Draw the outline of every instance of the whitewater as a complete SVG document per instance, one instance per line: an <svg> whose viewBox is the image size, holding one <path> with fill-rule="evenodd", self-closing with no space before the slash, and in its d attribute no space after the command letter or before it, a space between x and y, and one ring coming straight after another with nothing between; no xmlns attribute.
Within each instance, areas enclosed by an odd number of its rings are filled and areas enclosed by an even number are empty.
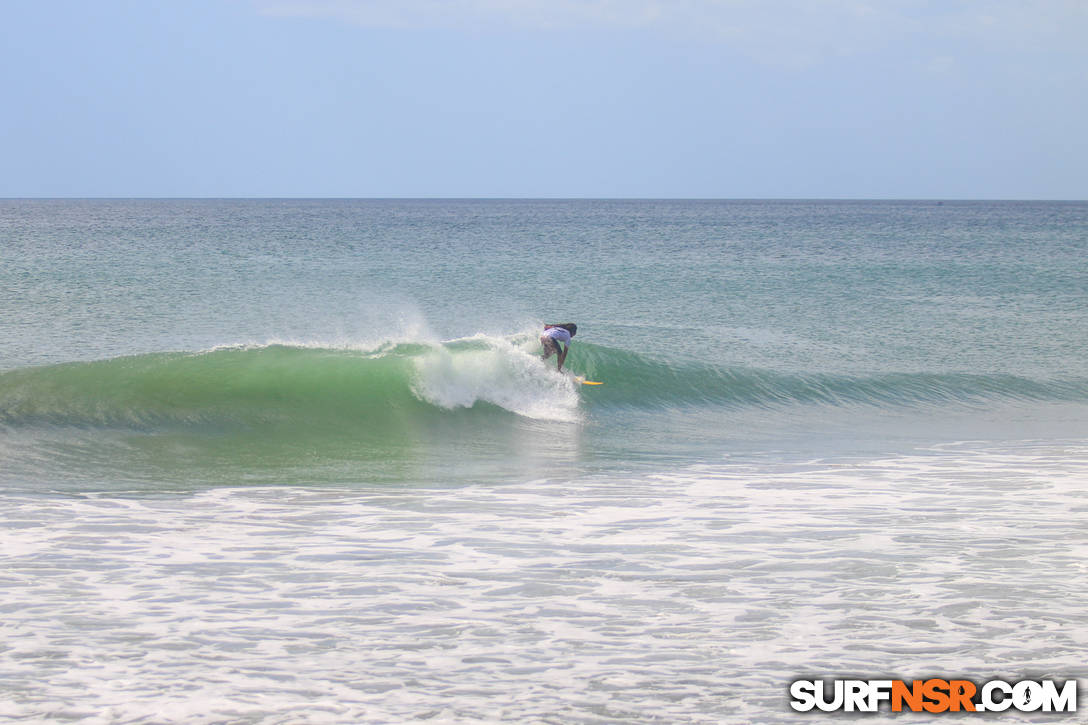
<svg viewBox="0 0 1088 725"><path fill-rule="evenodd" d="M313 200L97 201L0 201L0 609L0 718L15 722L354 723L404 722L699 723L794 722L788 683L813 678L1082 679L1087 676L1088 506L1088 204L1065 202L325 201ZM539 357L542 324L576 320L578 329L564 373ZM1004 712L1003 722L1079 721L1079 715ZM930 716L882 713L872 719L927 723ZM583 388L573 374L605 382Z"/></svg>

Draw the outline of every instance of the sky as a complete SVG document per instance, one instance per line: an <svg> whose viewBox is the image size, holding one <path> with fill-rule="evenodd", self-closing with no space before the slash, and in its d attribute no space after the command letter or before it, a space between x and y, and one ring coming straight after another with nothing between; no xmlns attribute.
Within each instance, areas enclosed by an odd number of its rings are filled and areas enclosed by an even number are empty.
<svg viewBox="0 0 1088 725"><path fill-rule="evenodd" d="M446 197L1088 199L1088 0L1 0L0 10L0 197Z"/></svg>

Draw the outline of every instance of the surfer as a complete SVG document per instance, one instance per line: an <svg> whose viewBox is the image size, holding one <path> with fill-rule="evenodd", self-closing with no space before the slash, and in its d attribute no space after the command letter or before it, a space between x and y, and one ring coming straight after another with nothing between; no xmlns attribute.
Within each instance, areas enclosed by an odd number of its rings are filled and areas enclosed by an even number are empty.
<svg viewBox="0 0 1088 725"><path fill-rule="evenodd" d="M541 359L546 360L553 354L557 354L557 369L560 373L570 347L571 339L576 333L577 325L573 323L564 323L556 325L544 324L544 334L540 338L544 351Z"/></svg>

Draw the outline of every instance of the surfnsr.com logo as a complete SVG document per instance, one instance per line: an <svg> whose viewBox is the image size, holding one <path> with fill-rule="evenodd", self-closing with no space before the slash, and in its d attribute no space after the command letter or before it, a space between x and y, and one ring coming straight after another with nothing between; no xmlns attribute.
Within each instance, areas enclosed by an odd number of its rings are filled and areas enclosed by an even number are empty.
<svg viewBox="0 0 1088 725"><path fill-rule="evenodd" d="M912 681L877 679L796 680L790 684L790 706L796 711L804 712L813 711L877 712L886 704L892 712L908 711L933 713L956 712L1001 712L1011 709L1023 712L1075 712L1077 701L1077 680L1024 680L1012 683L1000 680L990 680L980 686L969 680L932 678Z"/></svg>

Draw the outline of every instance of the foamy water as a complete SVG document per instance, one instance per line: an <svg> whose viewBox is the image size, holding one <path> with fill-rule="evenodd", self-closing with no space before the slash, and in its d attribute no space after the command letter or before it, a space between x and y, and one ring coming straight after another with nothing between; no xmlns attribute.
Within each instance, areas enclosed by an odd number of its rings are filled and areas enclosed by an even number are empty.
<svg viewBox="0 0 1088 725"><path fill-rule="evenodd" d="M556 723L667 722L713 723L794 722L801 717L788 708L787 683L800 677L960 675L974 679L1087 676L1088 542L1088 441L1010 443L966 442L880 458L776 464L765 459L731 460L629 479L606 476L458 488L230 488L179 496L6 496L2 519L0 717L17 721L240 723L537 722ZM1054 716L1008 713L1001 722L1054 721ZM929 721L906 714L895 721Z"/></svg>
<svg viewBox="0 0 1088 725"><path fill-rule="evenodd" d="M529 419L575 422L581 419L577 383L526 349L527 345L503 338L478 334L471 339L480 347L456 355L443 345L433 345L428 353L412 360L417 371L412 390L422 399L445 409L470 408L482 400ZM520 335L522 340L530 336Z"/></svg>

